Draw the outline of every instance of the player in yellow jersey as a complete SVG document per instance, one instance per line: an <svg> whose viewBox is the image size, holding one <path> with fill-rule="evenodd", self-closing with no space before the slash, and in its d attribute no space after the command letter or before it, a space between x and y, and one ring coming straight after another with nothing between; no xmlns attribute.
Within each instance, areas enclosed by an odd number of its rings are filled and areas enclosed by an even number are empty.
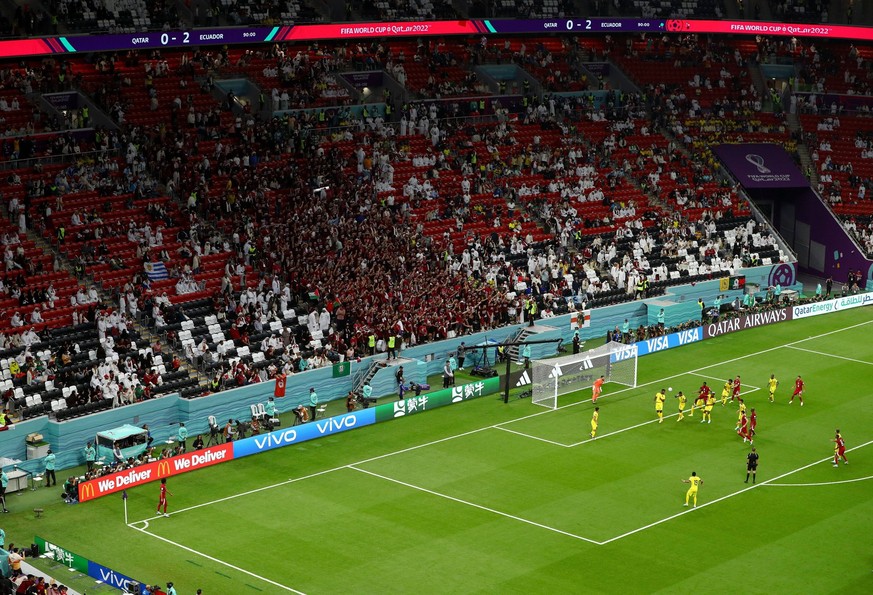
<svg viewBox="0 0 873 595"><path fill-rule="evenodd" d="M678 398L678 403L679 409L677 421L681 421L684 417L684 412L687 402L687 398L682 391L678 391L674 398Z"/></svg>
<svg viewBox="0 0 873 595"><path fill-rule="evenodd" d="M683 483L691 484L686 494L684 506L688 506L690 500L693 496L693 506L696 508L698 491L699 487L703 484L703 480L694 471L688 479L682 479Z"/></svg>
<svg viewBox="0 0 873 595"><path fill-rule="evenodd" d="M666 398L666 389L662 388L659 392L657 392L654 398L655 407L656 413L659 419L659 423L663 423L663 409Z"/></svg>
<svg viewBox="0 0 873 595"><path fill-rule="evenodd" d="M590 423L591 425L591 430L590 434L592 439L595 439L598 426L599 416L599 407L595 407L593 413L592 418Z"/></svg>
<svg viewBox="0 0 873 595"><path fill-rule="evenodd" d="M738 417L737 424L735 428L735 431L739 430L741 426L743 417L745 416L746 410L746 406L743 400L741 398L739 401Z"/></svg>
<svg viewBox="0 0 873 595"><path fill-rule="evenodd" d="M775 392L777 387L779 383L774 374L770 374L772 375L768 381L769 395L769 400L771 403L775 401Z"/></svg>
<svg viewBox="0 0 873 595"><path fill-rule="evenodd" d="M702 424L703 422L711 423L711 412L713 408L715 401L715 395L711 392L708 397L704 408Z"/></svg>
<svg viewBox="0 0 873 595"><path fill-rule="evenodd" d="M733 388L733 383L730 379L725 382L721 395L721 402L724 407L727 401L731 396Z"/></svg>

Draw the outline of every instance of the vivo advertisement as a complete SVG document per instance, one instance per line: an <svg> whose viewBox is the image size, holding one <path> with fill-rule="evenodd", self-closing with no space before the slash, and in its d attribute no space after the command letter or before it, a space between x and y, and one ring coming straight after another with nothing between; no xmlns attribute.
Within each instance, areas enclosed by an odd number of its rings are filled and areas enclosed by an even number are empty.
<svg viewBox="0 0 873 595"><path fill-rule="evenodd" d="M98 581L127 593L139 592L140 593L147 593L147 587L145 584L133 579L92 561L88 561L88 576Z"/></svg>
<svg viewBox="0 0 873 595"><path fill-rule="evenodd" d="M345 414L272 432L258 436L254 436L233 442L233 459L239 458L338 433L376 423L376 415L375 408L368 408Z"/></svg>
<svg viewBox="0 0 873 595"><path fill-rule="evenodd" d="M680 331L659 337L637 342L633 344L627 345L611 354L610 361L613 363L632 358L635 354L638 357L685 345L699 341L703 339L703 331L701 326L696 328Z"/></svg>
<svg viewBox="0 0 873 595"><path fill-rule="evenodd" d="M795 164L790 155L781 147L774 144L762 143L758 144L728 144L720 145L714 148L715 153L743 187L748 188L805 188L809 186L809 182Z"/></svg>

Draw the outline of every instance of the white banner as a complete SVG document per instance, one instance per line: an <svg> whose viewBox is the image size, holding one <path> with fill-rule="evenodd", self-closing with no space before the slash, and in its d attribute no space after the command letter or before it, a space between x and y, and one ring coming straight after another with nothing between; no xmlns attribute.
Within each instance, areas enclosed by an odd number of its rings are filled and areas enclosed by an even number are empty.
<svg viewBox="0 0 873 595"><path fill-rule="evenodd" d="M793 319L798 319L832 313L863 306L873 304L873 294L869 293L865 293L835 299L795 306L793 308Z"/></svg>
<svg viewBox="0 0 873 595"><path fill-rule="evenodd" d="M591 320L591 309L588 310L578 311L571 314L570 322L571 330L576 330L580 328L586 328L590 326Z"/></svg>

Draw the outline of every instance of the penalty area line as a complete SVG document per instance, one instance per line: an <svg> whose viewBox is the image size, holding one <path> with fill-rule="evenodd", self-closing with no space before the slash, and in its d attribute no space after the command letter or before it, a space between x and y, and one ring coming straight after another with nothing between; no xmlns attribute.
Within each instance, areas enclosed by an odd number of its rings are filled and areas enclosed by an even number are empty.
<svg viewBox="0 0 873 595"><path fill-rule="evenodd" d="M166 543L207 559L211 561L269 584L288 592L295 593L299 595L305 595L305 593L267 578L224 561L159 535L150 532L145 529L133 526L137 523L131 523L127 525L133 529L162 541Z"/></svg>
<svg viewBox="0 0 873 595"><path fill-rule="evenodd" d="M777 476L729 494L720 497L713 500L692 508L687 508L679 512L649 524L632 530L598 543L598 545L605 545L610 543L641 532L674 519L712 505L757 488L776 485L785 485L773 483L780 479L794 474L819 464L833 460L833 456L830 456L789 471ZM847 450L848 451L856 450L867 446L873 444L872 440Z"/></svg>
<svg viewBox="0 0 873 595"><path fill-rule="evenodd" d="M493 428L499 430L510 433L518 435L526 438L535 440L566 448L572 446L559 442L543 438L506 428L496 424Z"/></svg>
<svg viewBox="0 0 873 595"><path fill-rule="evenodd" d="M596 545L601 545L600 542L537 522L465 500L413 484L350 465L347 468L412 489L491 513L500 516L559 534Z"/></svg>
<svg viewBox="0 0 873 595"><path fill-rule="evenodd" d="M787 345L788 348L813 354L825 357L829 357L866 365L873 365L873 362L856 359L831 353L828 353L799 347L791 345Z"/></svg>

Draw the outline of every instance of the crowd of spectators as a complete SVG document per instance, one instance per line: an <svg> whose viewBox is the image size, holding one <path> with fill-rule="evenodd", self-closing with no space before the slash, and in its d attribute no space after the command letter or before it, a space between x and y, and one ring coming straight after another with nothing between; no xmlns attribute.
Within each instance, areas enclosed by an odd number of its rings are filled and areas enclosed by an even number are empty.
<svg viewBox="0 0 873 595"><path fill-rule="evenodd" d="M462 101L401 104L389 101L400 118L333 109L329 118L294 112L269 119L245 116L229 129L220 124L232 102L205 113L191 107L194 123L175 127L123 125L120 132L101 135L97 143L118 149L124 157L70 168L54 177L63 194L84 190L130 195L129 207L158 194L159 187L181 202L181 212L154 204L136 221L102 220L100 212L74 210L70 219L77 272L108 264L112 270L128 271L131 259L113 256L109 241L124 236L135 245L136 272L117 287L118 308L126 316L139 317L173 340L177 324L189 319L177 296L210 294L210 311L225 327L231 343L196 337L183 350L186 360L208 368L213 388L257 382L367 353L371 334L410 345L519 321L528 298L535 298L543 317L582 307L617 291L632 300L643 278L665 282L673 273L709 275L750 261L756 247L772 245L773 238L732 219L740 209L733 191L716 180L714 159L694 143L741 139L764 133L785 134L784 122L761 119L758 91L741 73L747 59L729 46L683 37L672 45L609 42L603 51L671 59L680 70L702 62L708 75L667 83L646 83L642 95L607 93L604 104L587 98L527 97L522 105ZM366 55L402 79L398 65L413 63L441 66L501 59L508 52L517 62L573 75L581 48L531 42L531 47L482 43L449 44L431 40L405 47L390 42L363 47L323 44L302 50L278 45L237 54L197 52L189 59L152 55L156 75L186 80L194 63L211 77L228 67L254 68L283 92L268 94L272 109L311 106L330 86L331 73ZM95 93L107 110L122 103L125 76L110 73ZM287 319L309 315L310 308L328 315L328 326L286 330ZM216 253L230 254L215 282L204 280L199 261ZM156 291L145 267L163 261L173 285ZM264 366L234 353L242 347L268 355ZM437 80L425 85L425 95L446 93ZM487 126L467 125L463 116L487 117ZM677 257L682 251L700 253L694 263ZM712 91L705 104L695 90ZM559 90L566 81L556 76L552 84ZM393 259L374 258L389 249ZM122 364L112 377L128 373ZM346 98L330 97L335 106Z"/></svg>

